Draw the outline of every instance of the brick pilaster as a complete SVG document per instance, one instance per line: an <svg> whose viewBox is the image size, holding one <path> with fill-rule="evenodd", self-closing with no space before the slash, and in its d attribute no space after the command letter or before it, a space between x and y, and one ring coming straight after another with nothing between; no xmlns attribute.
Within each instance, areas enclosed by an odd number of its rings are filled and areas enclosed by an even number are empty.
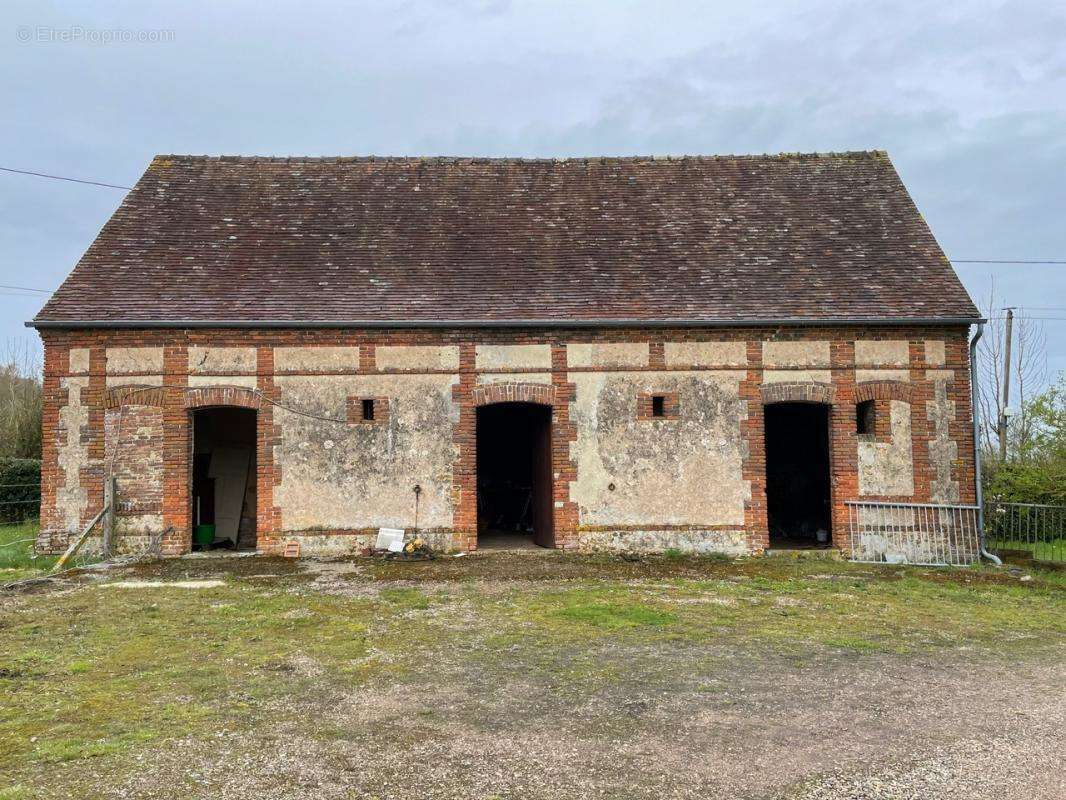
<svg viewBox="0 0 1066 800"><path fill-rule="evenodd" d="M577 465L571 454L571 443L577 439L577 430L570 418L571 404L576 396L576 385L570 382L567 371L567 349L565 344L553 344L551 352L552 362L552 383L555 390L555 403L552 409L552 430L553 525L555 548L571 549L577 546L577 530L579 523L578 505L570 499L570 487L577 478Z"/></svg>
<svg viewBox="0 0 1066 800"><path fill-rule="evenodd" d="M258 405L257 418L256 472L257 476L256 493L257 549L262 552L276 552L282 547L281 534L282 529L281 510L275 506L274 498L275 488L281 483L281 466L275 463L275 447L279 444L280 435L274 420L274 406L269 400L280 400L280 390L276 387L274 377L274 349L270 346L258 346L257 351L257 388L265 399Z"/></svg>
<svg viewBox="0 0 1066 800"><path fill-rule="evenodd" d="M766 464L764 414L764 402L761 390L762 378L762 341L750 341L746 347L748 368L740 385L740 397L746 403L747 414L742 423L742 437L746 450L742 463L743 479L749 483L750 497L744 507L744 526L747 533L749 551L757 552L769 548L769 538L766 491Z"/></svg>
<svg viewBox="0 0 1066 800"><path fill-rule="evenodd" d="M164 384L166 388L165 403L163 415L164 423L163 451L164 457L164 482L163 505L164 536L162 542L162 552L168 556L191 551L191 520L190 493L191 467L190 460L191 444L190 417L185 405L184 392L188 385L188 356L186 343L182 342L164 344Z"/></svg>
<svg viewBox="0 0 1066 800"><path fill-rule="evenodd" d="M106 396L106 352L103 346L96 345L89 349L89 379L87 389L82 392L81 402L87 406L87 426L82 432L82 439L87 449L87 461L81 472L81 485L86 494L87 502L82 514L81 524L86 525L103 507L104 499L103 484L105 469L104 457L105 453L105 436L104 423Z"/></svg>
<svg viewBox="0 0 1066 800"><path fill-rule="evenodd" d="M453 441L458 449L453 468L453 543L455 548L463 551L476 549L477 543L476 428L476 408L473 402L473 394L476 382L475 361L475 344L463 343L459 345L459 383L453 387L453 398L459 407L459 418L453 430Z"/></svg>
<svg viewBox="0 0 1066 800"><path fill-rule="evenodd" d="M69 348L65 341L48 337L44 339L44 357L42 411L42 460L40 522L40 535L36 546L39 553L54 548L50 536L59 529L61 516L57 508L57 487L64 481L65 475L58 459L59 432L59 411L66 399L66 392L61 389L60 378L69 373Z"/></svg>
<svg viewBox="0 0 1066 800"><path fill-rule="evenodd" d="M849 546L848 530L849 514L845 501L858 499L858 444L855 423L856 390L854 364L854 343L846 340L831 341L831 373L834 390L829 419L832 521L832 539L834 546L846 550Z"/></svg>

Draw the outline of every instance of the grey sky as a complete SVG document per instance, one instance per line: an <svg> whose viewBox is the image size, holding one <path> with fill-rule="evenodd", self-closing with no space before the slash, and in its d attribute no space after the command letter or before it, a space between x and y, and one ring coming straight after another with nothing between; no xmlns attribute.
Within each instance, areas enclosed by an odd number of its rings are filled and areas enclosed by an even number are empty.
<svg viewBox="0 0 1066 800"><path fill-rule="evenodd" d="M1066 5L1046 2L857 3L808 1L792 3L634 2L509 2L505 0L380 3L303 2L284 7L262 2L152 3L8 2L0 12L0 89L4 112L0 165L131 185L156 153L339 155L343 154L545 156L780 152L882 148L888 151L947 254L955 258L1066 258ZM123 197L123 192L0 173L0 283L55 288ZM1025 314L1046 318L1052 370L1066 366L1066 266L958 266L960 275L982 307L992 273L1007 303L1028 308ZM38 310L41 299L0 294L0 338L37 338L21 324ZM169 42L52 42L77 25L86 37L106 30L168 31Z"/></svg>

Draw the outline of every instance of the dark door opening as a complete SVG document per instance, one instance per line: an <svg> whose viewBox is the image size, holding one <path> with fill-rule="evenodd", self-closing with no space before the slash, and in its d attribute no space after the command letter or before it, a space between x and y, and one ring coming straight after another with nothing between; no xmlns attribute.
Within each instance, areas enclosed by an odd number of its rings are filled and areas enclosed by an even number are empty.
<svg viewBox="0 0 1066 800"><path fill-rule="evenodd" d="M527 403L502 403L477 408L477 473L478 547L537 545L550 548L554 544L551 442L551 408Z"/></svg>
<svg viewBox="0 0 1066 800"><path fill-rule="evenodd" d="M781 403L765 406L764 413L766 460L767 506L771 547L801 547L828 546L831 540L831 495L829 441L829 406L804 403Z"/></svg>
<svg viewBox="0 0 1066 800"><path fill-rule="evenodd" d="M256 411L239 408L208 408L196 410L193 414L192 514L194 547L198 549L224 548L239 549L256 549Z"/></svg>

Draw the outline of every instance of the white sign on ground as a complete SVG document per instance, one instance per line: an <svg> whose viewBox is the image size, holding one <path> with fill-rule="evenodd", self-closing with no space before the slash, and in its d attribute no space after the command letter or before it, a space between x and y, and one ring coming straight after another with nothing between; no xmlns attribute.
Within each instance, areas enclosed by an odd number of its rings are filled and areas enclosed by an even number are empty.
<svg viewBox="0 0 1066 800"><path fill-rule="evenodd" d="M399 552L403 550L405 530L401 529L379 528L378 534L375 547L379 550L387 550L391 552Z"/></svg>

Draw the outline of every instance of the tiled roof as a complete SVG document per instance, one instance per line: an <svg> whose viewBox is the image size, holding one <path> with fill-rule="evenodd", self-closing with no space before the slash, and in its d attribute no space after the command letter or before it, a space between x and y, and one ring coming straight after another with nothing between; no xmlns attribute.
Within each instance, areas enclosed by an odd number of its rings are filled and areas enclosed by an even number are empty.
<svg viewBox="0 0 1066 800"><path fill-rule="evenodd" d="M804 320L975 318L979 315L883 151L835 154L664 158L599 158L556 160L433 158L288 158L157 156L34 323L93 321L163 323L250 322L525 322Z"/></svg>

